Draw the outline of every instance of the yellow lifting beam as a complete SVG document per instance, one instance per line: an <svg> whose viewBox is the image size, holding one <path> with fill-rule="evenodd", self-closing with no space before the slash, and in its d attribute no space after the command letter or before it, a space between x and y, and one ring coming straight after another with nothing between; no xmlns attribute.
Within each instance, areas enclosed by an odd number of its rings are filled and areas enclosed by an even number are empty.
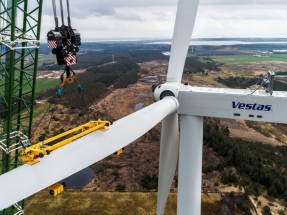
<svg viewBox="0 0 287 215"><path fill-rule="evenodd" d="M38 157L42 158L45 155L49 155L51 151L55 150L65 145L70 143L75 140L79 138L96 130L99 130L106 131L108 126L112 123L108 121L103 121L99 119L100 120L94 121L90 121L87 123L67 131L63 133L43 141L22 149L21 155L21 159L23 163L26 163L32 165L38 162L39 162ZM58 139L63 138L68 135L74 135L63 140ZM55 142L53 141L57 142L55 144L47 145L49 143ZM56 141L58 140L59 142Z"/></svg>

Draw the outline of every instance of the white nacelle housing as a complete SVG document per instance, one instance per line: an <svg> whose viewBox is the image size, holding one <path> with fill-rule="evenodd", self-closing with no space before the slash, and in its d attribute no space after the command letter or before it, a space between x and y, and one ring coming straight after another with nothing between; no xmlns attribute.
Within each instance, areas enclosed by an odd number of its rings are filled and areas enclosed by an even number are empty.
<svg viewBox="0 0 287 215"><path fill-rule="evenodd" d="M178 97L180 106L177 113L181 114L199 116L204 116L224 118L241 119L245 120L260 121L282 123L287 123L287 116L286 112L287 102L287 92L274 91L272 96L263 90L259 90L252 94L253 91L248 89L235 89L213 88L206 88L185 86L180 89Z"/></svg>

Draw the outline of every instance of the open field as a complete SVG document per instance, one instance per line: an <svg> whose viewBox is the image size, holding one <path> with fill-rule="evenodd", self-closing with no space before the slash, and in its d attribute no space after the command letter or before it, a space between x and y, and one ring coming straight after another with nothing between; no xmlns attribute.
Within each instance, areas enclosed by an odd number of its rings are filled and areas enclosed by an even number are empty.
<svg viewBox="0 0 287 215"><path fill-rule="evenodd" d="M254 62L250 63L244 62L246 63L241 63L227 64L220 68L222 69L222 70L230 75L237 76L252 77L257 76L261 74L265 75L268 71L270 68L271 64L275 67L274 72L279 71L287 71L287 62L273 61L266 61L264 62Z"/></svg>
<svg viewBox="0 0 287 215"><path fill-rule="evenodd" d="M210 56L214 61L227 64L240 63L259 62L272 61L276 61L287 62L287 54L275 54L269 53L271 54L263 54L257 53L257 55L261 55L262 56L243 55L228 55L214 56Z"/></svg>
<svg viewBox="0 0 287 215"><path fill-rule="evenodd" d="M46 55L42 54L40 54L38 60L38 66L42 66L44 62L45 63L51 63L51 62L55 63L57 62L56 59L55 55L51 54Z"/></svg>
<svg viewBox="0 0 287 215"><path fill-rule="evenodd" d="M152 215L156 214L157 193L153 192L140 193L130 192L65 192L65 191L56 197L50 196L48 192L42 191L31 197L25 202L25 213L32 215L46 215L51 214L55 215L66 214L72 215L77 214L81 214L122 215ZM202 194L202 214L209 214L220 215L222 211L222 206L221 208L222 200L220 194L214 193L216 194ZM165 215L176 215L177 199L177 193L170 193L167 203Z"/></svg>
<svg viewBox="0 0 287 215"><path fill-rule="evenodd" d="M225 85L214 80L215 77L218 77L215 75L208 75L208 76L200 74L196 74L192 76L193 78L199 82L201 81L215 86L218 87L227 88L227 86L225 86Z"/></svg>
<svg viewBox="0 0 287 215"><path fill-rule="evenodd" d="M36 94L40 92L43 92L47 90L56 87L54 86L59 86L60 82L60 80L58 79L37 79L35 92Z"/></svg>
<svg viewBox="0 0 287 215"><path fill-rule="evenodd" d="M49 106L49 104L47 103L43 104L40 104L36 106L35 107L33 113L33 122L34 120L34 119L38 119L43 116L43 115ZM27 126L29 122L29 120L30 119L26 118L22 120L22 124ZM23 113L22 117L24 117L28 115L27 111L26 113Z"/></svg>
<svg viewBox="0 0 287 215"><path fill-rule="evenodd" d="M46 91L47 90L56 87L54 86L59 86L60 80L58 79L37 79L36 84L35 92L36 94L42 92ZM24 93L32 89L31 88L29 85L25 85L23 88L23 91Z"/></svg>
<svg viewBox="0 0 287 215"><path fill-rule="evenodd" d="M47 191L40 192L30 199L26 201L25 212L30 215L47 215L54 214L52 215L69 214L87 214L126 215L152 215L156 213L156 203L157 193L135 193L103 192L62 192L59 196L55 197L49 195ZM177 195L173 193L169 195L166 211L165 215L171 215L176 214L176 201Z"/></svg>

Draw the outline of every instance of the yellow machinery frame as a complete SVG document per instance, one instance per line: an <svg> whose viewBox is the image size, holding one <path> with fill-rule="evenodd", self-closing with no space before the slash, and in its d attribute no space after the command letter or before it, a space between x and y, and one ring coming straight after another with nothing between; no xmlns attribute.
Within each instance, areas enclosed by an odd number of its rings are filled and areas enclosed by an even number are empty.
<svg viewBox="0 0 287 215"><path fill-rule="evenodd" d="M70 143L75 140L81 137L94 131L99 130L106 131L108 126L112 123L108 121L103 121L99 119L100 120L94 121L90 121L87 123L67 131L63 133L43 141L22 149L21 155L21 159L23 163L32 165L40 161L36 158L41 158L45 155L49 155L51 151L55 150L65 145ZM45 145L47 144L57 140L63 137L67 136L68 135L73 135L73 136L61 141L56 143L52 145Z"/></svg>
<svg viewBox="0 0 287 215"><path fill-rule="evenodd" d="M62 192L64 191L64 184L58 183L55 184L50 186L45 189L45 190L49 191L49 194L55 196L56 196Z"/></svg>

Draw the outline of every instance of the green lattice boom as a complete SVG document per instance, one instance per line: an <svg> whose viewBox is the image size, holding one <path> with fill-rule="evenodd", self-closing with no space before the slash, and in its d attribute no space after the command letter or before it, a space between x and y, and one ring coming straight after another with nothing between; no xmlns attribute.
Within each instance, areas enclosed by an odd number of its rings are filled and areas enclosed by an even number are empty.
<svg viewBox="0 0 287 215"><path fill-rule="evenodd" d="M36 79L39 47L42 6L43 0L0 0L0 175L13 169L21 165L18 155L18 149L10 152L14 145L19 146L19 135L9 135L18 130L30 139L31 131L34 99ZM0 211L0 214L23 214L24 201L22 201L4 210Z"/></svg>

